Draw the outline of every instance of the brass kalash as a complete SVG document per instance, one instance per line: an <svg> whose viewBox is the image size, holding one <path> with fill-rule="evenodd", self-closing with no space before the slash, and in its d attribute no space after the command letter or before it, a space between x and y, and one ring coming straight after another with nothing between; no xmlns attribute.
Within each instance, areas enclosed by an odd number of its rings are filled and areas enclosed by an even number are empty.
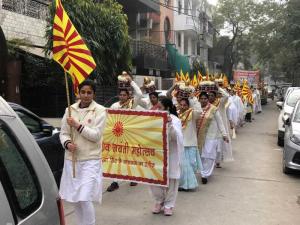
<svg viewBox="0 0 300 225"><path fill-rule="evenodd" d="M129 76L128 73L125 71L123 71L121 75L118 76L118 88L121 90L125 89L129 91L130 89L131 91L131 85L129 79L128 80Z"/></svg>
<svg viewBox="0 0 300 225"><path fill-rule="evenodd" d="M147 94L155 92L156 90L155 82L149 78L147 77L145 77L144 80L143 86L146 93L149 93Z"/></svg>

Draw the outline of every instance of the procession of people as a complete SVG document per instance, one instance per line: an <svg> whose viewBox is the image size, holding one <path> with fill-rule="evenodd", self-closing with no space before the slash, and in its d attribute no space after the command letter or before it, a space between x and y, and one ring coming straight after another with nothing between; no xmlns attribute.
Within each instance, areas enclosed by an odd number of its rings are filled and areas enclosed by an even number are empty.
<svg viewBox="0 0 300 225"><path fill-rule="evenodd" d="M198 75L197 81L193 82L186 76L177 74L174 84L167 93L167 97L159 98L159 94L156 90L155 83L146 77L143 86L139 87L127 72L123 72L118 78L119 100L109 108L117 110L164 111L168 113L168 148L169 152L168 177L168 187L150 186L150 192L154 201L153 214L158 214L162 212L167 216L172 216L176 201L178 191L191 192L199 191L199 180L204 186L208 183L216 168L223 168L223 162L229 162L234 160L232 142L236 137L238 130L245 122L251 120L252 111L259 113L261 109L258 90L252 91L244 81L244 86L228 83L224 76L204 76ZM79 87L79 97L77 102L67 109L63 118L60 136L61 142L66 150L64 170L61 181L60 194L62 199L73 204L75 208L75 213L78 219L78 224L95 225L95 212L92 202L101 202L102 190L102 168L101 157L103 134L106 122L107 112L105 108L94 101L96 91L94 83L86 79ZM119 187L117 180L113 180L107 191L111 192L116 191ZM76 179L72 175L72 156L76 154ZM137 186L136 182L131 182L129 186Z"/></svg>

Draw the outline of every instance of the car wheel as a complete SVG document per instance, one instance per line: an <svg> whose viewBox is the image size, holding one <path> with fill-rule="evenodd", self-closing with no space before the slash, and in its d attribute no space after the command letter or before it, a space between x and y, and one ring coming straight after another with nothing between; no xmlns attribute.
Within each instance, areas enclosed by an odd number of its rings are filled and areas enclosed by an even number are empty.
<svg viewBox="0 0 300 225"><path fill-rule="evenodd" d="M284 145L284 139L283 139L278 136L278 138L277 142L278 146L283 147Z"/></svg>
<svg viewBox="0 0 300 225"><path fill-rule="evenodd" d="M287 167L286 166L284 156L284 152L283 152L282 167L282 172L285 174L291 174L293 170Z"/></svg>
<svg viewBox="0 0 300 225"><path fill-rule="evenodd" d="M282 156L282 172L285 174L289 174L293 173L293 170L287 167L285 161L285 153L283 149Z"/></svg>

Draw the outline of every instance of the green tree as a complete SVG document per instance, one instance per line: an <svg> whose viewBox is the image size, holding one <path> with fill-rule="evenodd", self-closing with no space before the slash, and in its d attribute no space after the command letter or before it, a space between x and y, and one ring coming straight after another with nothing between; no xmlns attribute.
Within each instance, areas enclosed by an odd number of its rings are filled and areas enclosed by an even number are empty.
<svg viewBox="0 0 300 225"><path fill-rule="evenodd" d="M257 19L257 4L252 0L219 0L217 7L216 13L214 16L215 26L219 29L224 28L229 34L229 41L224 49L224 60L223 71L231 77L232 77L232 71L234 64L238 64L239 54L241 50L237 44L239 40L244 34L248 32L255 23ZM239 43L241 44L242 39Z"/></svg>
<svg viewBox="0 0 300 225"><path fill-rule="evenodd" d="M128 30L127 17L122 10L122 6L114 0L104 0L99 3L97 3L91 0L63 0L62 3L72 22L80 34L91 51L97 65L96 70L92 73L91 78L96 78L100 83L111 84L116 80L116 75L120 73L123 70L130 70L131 64L131 55L130 51ZM48 41L46 45L46 53L50 54L52 50L52 29L55 12L55 2L54 0L50 8L50 15L47 20L46 37Z"/></svg>
<svg viewBox="0 0 300 225"><path fill-rule="evenodd" d="M300 1L296 0L284 1L266 0L261 3L259 8L263 13L255 27L252 28L250 33L251 37L251 43L253 51L256 53L259 62L263 67L267 68L267 72L274 78L272 79L276 81L283 77L289 79L289 81L293 81L295 85L299 85L300 79L297 83L297 76L300 72L300 23L299 25L300 17Z"/></svg>

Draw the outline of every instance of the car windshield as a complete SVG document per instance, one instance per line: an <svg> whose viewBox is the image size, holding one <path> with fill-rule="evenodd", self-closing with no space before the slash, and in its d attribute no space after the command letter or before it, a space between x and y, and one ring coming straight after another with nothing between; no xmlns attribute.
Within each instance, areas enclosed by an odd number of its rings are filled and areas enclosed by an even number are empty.
<svg viewBox="0 0 300 225"><path fill-rule="evenodd" d="M300 104L298 104L298 106L295 112L294 118L293 122L300 123Z"/></svg>
<svg viewBox="0 0 300 225"><path fill-rule="evenodd" d="M290 93L287 100L287 105L293 107L295 106L297 102L300 98L300 91L295 91L291 93Z"/></svg>

